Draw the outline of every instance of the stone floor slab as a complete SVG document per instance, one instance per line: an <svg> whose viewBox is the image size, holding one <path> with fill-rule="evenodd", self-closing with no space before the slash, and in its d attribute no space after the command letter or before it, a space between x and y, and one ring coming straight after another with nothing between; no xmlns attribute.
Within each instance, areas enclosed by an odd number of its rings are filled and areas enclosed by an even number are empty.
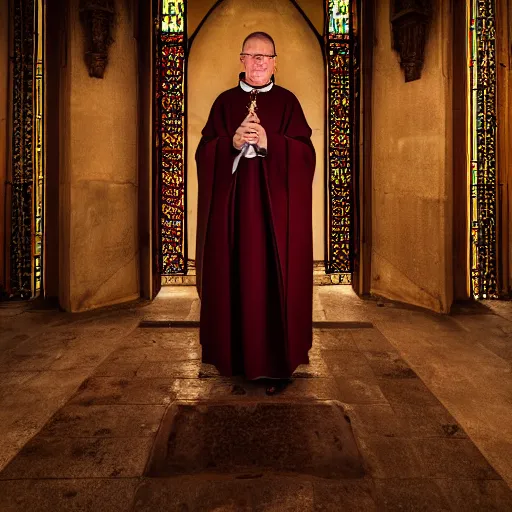
<svg viewBox="0 0 512 512"><path fill-rule="evenodd" d="M455 419L441 404L426 406L406 404L398 404L395 402L392 407L403 427L403 431L407 436L424 438L431 437L462 438L468 437L462 428Z"/></svg>
<svg viewBox="0 0 512 512"><path fill-rule="evenodd" d="M323 479L312 479L315 512L338 512L342 510L353 512L370 512L378 510L376 506L371 488L371 483L368 479L356 480L341 480L335 481Z"/></svg>
<svg viewBox="0 0 512 512"><path fill-rule="evenodd" d="M355 352L331 350L322 350L321 355L328 367L333 377L344 377L351 376L361 378L374 378L374 374L365 357L361 352Z"/></svg>
<svg viewBox="0 0 512 512"><path fill-rule="evenodd" d="M148 476L161 476L177 474L191 474L203 472L239 473L271 470L321 476L328 478L360 478L364 473L360 456L350 427L339 402L321 402L316 404L298 403L236 403L225 402L195 403L186 402L172 404L157 437L148 471Z"/></svg>
<svg viewBox="0 0 512 512"><path fill-rule="evenodd" d="M391 405L396 404L412 404L418 406L436 406L440 404L438 400L419 378L413 378L409 379L379 379L378 384L384 395Z"/></svg>
<svg viewBox="0 0 512 512"><path fill-rule="evenodd" d="M128 348L147 347L155 346L164 349L175 349L199 347L199 330L196 328L192 329L182 328L171 329L167 328L138 328L120 341L120 347Z"/></svg>
<svg viewBox="0 0 512 512"><path fill-rule="evenodd" d="M359 351L352 336L352 330L338 329L314 329L313 334L313 347L328 350L353 351L351 352Z"/></svg>
<svg viewBox="0 0 512 512"><path fill-rule="evenodd" d="M48 438L36 436L17 455L0 474L0 480L25 479L100 478L137 477L142 475L154 438L83 438L79 439L57 438Z"/></svg>
<svg viewBox="0 0 512 512"><path fill-rule="evenodd" d="M421 467L419 458L410 439L402 438L389 438L381 436L370 436L368 437L358 437L358 444L371 476L376 479L391 479L420 478L424 476Z"/></svg>
<svg viewBox="0 0 512 512"><path fill-rule="evenodd" d="M64 437L73 438L96 437L153 437L157 431L166 408L158 405L93 405L89 406L77 405L67 405L55 414L50 421L40 432L40 436L49 437Z"/></svg>
<svg viewBox="0 0 512 512"><path fill-rule="evenodd" d="M464 512L503 512L512 510L512 491L503 481L493 480L456 480L444 479L437 482L439 487L442 489L453 510Z"/></svg>
<svg viewBox="0 0 512 512"><path fill-rule="evenodd" d="M407 512L448 512L452 510L448 501L435 480L421 479L393 479L381 480L377 479L375 482L375 497L379 511L386 512L396 512L400 511Z"/></svg>
<svg viewBox="0 0 512 512"><path fill-rule="evenodd" d="M450 439L437 438L433 439L413 439L412 442L420 460L423 469L422 476L430 478L463 479L485 480L494 479L501 479L493 468L492 468L473 442L468 439Z"/></svg>
<svg viewBox="0 0 512 512"><path fill-rule="evenodd" d="M199 512L211 511L234 512L313 512L313 486L309 481L292 477L257 474L248 474L241 478L210 475L206 477L183 476L171 478L146 479L138 490L134 504L133 512L176 511Z"/></svg>
<svg viewBox="0 0 512 512"><path fill-rule="evenodd" d="M403 425L392 407L388 404L346 404L345 409L347 414L350 418L354 432L357 438L364 437L378 436L387 437L406 437L406 432Z"/></svg>
<svg viewBox="0 0 512 512"><path fill-rule="evenodd" d="M381 389L378 382L375 378L359 378L350 376L348 377L336 377L336 381L339 391L340 401L349 404L389 404Z"/></svg>
<svg viewBox="0 0 512 512"><path fill-rule="evenodd" d="M143 362L137 370L137 376L143 378L198 378L202 368L201 361L179 361Z"/></svg>
<svg viewBox="0 0 512 512"><path fill-rule="evenodd" d="M68 480L21 480L3 481L0 486L0 511L5 512L68 512L72 511L81 512L89 511L114 512L130 512L139 481L135 479L70 479Z"/></svg>
<svg viewBox="0 0 512 512"><path fill-rule="evenodd" d="M393 346L378 329L374 328L372 329L360 329L351 331L351 335L359 351L366 352L383 352L396 350Z"/></svg>
<svg viewBox="0 0 512 512"><path fill-rule="evenodd" d="M370 351L368 352L363 352L368 361L369 364L377 378L387 378L404 379L417 378L416 373L405 362L396 351L388 351L382 352Z"/></svg>
<svg viewBox="0 0 512 512"><path fill-rule="evenodd" d="M92 373L92 377L113 377L124 378L128 379L137 376L138 371L142 364L143 363L124 363L106 360L95 369Z"/></svg>
<svg viewBox="0 0 512 512"><path fill-rule="evenodd" d="M177 398L175 390L175 381L167 378L154 379L134 378L102 377L91 377L84 382L69 403L80 405L113 405L118 404L167 405Z"/></svg>

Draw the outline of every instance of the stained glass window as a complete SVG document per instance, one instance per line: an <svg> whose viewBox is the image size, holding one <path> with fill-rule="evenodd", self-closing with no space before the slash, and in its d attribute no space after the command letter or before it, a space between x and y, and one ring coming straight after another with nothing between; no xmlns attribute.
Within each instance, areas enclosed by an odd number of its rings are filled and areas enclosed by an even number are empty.
<svg viewBox="0 0 512 512"><path fill-rule="evenodd" d="M161 189L160 227L161 231L161 273L163 281L167 275L186 273L185 246L185 167L184 163L185 127L185 93L184 89L186 36L185 29L186 1L182 0L162 0L160 16L161 21L158 46L156 90L157 102L157 135L156 139Z"/></svg>
<svg viewBox="0 0 512 512"><path fill-rule="evenodd" d="M330 35L337 35L348 34L350 29L350 0L331 0L328 7L329 17L329 24L328 31Z"/></svg>
<svg viewBox="0 0 512 512"><path fill-rule="evenodd" d="M43 93L44 88L42 50L36 66L35 111L36 115L35 120L35 127L34 190L34 230L33 245L32 249L33 253L33 295L39 294L41 290L42 278L43 244L44 210L44 133L43 124L44 120L43 113L44 98ZM38 42L42 43L42 37L40 37Z"/></svg>
<svg viewBox="0 0 512 512"><path fill-rule="evenodd" d="M496 55L495 4L494 0L472 0L470 8L470 23L469 38L471 59L469 76L470 86L470 215L471 292L475 298L497 298L496 229Z"/></svg>
<svg viewBox="0 0 512 512"><path fill-rule="evenodd" d="M159 0L159 28L157 56L157 116L156 129L157 159L161 181L161 267L162 283L171 282L169 276L186 273L185 234L185 169L184 162L185 130L184 122L185 100L184 82L186 45L186 0ZM353 104L354 36L353 2L349 0L328 0L327 5L326 34L326 48L328 59L329 110L328 231L328 252L326 268L328 273L336 275L337 282L350 283L352 267L351 245L352 217L353 128L351 124Z"/></svg>
<svg viewBox="0 0 512 512"><path fill-rule="evenodd" d="M350 282L352 268L351 257L352 179L352 141L351 114L353 90L352 77L353 62L352 39L352 5L350 0L327 0L327 27L328 87L328 104L329 108L328 131L329 150L328 159L328 236L327 272L343 274L340 282Z"/></svg>
<svg viewBox="0 0 512 512"><path fill-rule="evenodd" d="M43 2L35 0L21 0L13 3L13 48L14 52L13 65L12 155L11 204L10 275L10 295L17 298L28 299L37 295L41 288L42 273L44 164L43 151L43 51Z"/></svg>
<svg viewBox="0 0 512 512"><path fill-rule="evenodd" d="M163 33L180 34L184 34L185 14L185 0L163 0L162 5L162 20L161 29Z"/></svg>

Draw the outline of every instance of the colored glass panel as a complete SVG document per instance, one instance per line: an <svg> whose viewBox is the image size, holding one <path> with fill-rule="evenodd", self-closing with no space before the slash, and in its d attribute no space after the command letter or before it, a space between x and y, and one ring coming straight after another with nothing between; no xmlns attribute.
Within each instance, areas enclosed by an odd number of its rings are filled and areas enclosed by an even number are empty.
<svg viewBox="0 0 512 512"><path fill-rule="evenodd" d="M328 28L328 33L336 35L349 34L350 28L350 0L329 0L328 3L329 23Z"/></svg>
<svg viewBox="0 0 512 512"><path fill-rule="evenodd" d="M36 115L35 122L34 189L34 232L32 252L33 254L33 296L41 292L42 270L44 211L44 149L43 110L44 104L43 89L44 85L43 76L43 60L38 60L36 69L35 108ZM40 35L39 42L42 46L42 38Z"/></svg>
<svg viewBox="0 0 512 512"><path fill-rule="evenodd" d="M496 49L495 4L494 0L471 0L470 15L469 46L470 50L470 133L470 246L471 285L472 293L475 298L497 298L496 224L496 133L497 129L496 118Z"/></svg>
<svg viewBox="0 0 512 512"><path fill-rule="evenodd" d="M328 71L328 127L329 131L328 178L329 215L328 222L328 251L326 268L328 273L352 273L351 243L352 219L352 136L351 118L353 87L352 73L354 56L351 32L351 6L348 0L334 1L330 0L327 5L329 15L327 41Z"/></svg>
<svg viewBox="0 0 512 512"><path fill-rule="evenodd" d="M33 203L34 173L34 93L35 55L34 49L35 39L35 0L21 0L14 3L13 34L13 96L12 135L11 226L10 265L10 295L24 299L32 298L32 283Z"/></svg>
<svg viewBox="0 0 512 512"><path fill-rule="evenodd" d="M180 34L184 32L185 10L185 0L162 0L162 16L161 29L162 33Z"/></svg>
<svg viewBox="0 0 512 512"><path fill-rule="evenodd" d="M184 31L185 1L172 1L162 0L162 22L157 59L157 135L156 139L161 190L160 203L161 276L186 273L185 246L186 233L185 228L186 219L185 202L185 169L184 160L185 138L185 53L186 41Z"/></svg>

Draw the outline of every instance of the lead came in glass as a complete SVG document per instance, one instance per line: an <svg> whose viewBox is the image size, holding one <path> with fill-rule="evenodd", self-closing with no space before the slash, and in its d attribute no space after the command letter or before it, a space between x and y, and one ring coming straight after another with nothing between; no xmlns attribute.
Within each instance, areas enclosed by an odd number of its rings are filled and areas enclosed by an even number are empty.
<svg viewBox="0 0 512 512"><path fill-rule="evenodd" d="M496 229L496 58L495 0L472 0L471 4L469 37L471 57L470 62L471 105L470 114L470 128L471 138L469 146L471 155L470 172L470 203L471 291L473 296L478 299L497 298Z"/></svg>
<svg viewBox="0 0 512 512"><path fill-rule="evenodd" d="M352 102L351 59L353 59L351 36L351 2L347 0L328 0L327 9L329 14L327 39L329 112L329 162L328 179L329 204L327 272L345 274L344 282L349 282L352 270L351 257L351 225L352 205L351 201L352 175L352 132L350 123Z"/></svg>
<svg viewBox="0 0 512 512"><path fill-rule="evenodd" d="M157 103L158 107L157 128L157 149L161 188L161 203L160 218L161 240L161 276L186 273L185 248L185 168L184 164L185 110L185 101L184 84L186 39L185 34L185 20L186 6L184 0L162 0L161 8L162 19L157 59Z"/></svg>

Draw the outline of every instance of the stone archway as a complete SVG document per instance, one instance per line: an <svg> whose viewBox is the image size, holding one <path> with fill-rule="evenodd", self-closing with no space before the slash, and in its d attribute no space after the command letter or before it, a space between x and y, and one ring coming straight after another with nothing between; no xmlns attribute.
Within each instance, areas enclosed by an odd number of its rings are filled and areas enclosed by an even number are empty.
<svg viewBox="0 0 512 512"><path fill-rule="evenodd" d="M238 57L241 43L248 33L259 30L270 33L275 40L278 56L278 71L275 82L292 91L299 98L313 132L313 141L317 155L317 164L313 189L314 199L313 212L314 260L324 260L325 230L324 226L325 196L325 69L321 45L304 18L290 1L268 0L249 4L239 0L225 0L211 13L193 40L187 62L187 114L188 152L186 156L188 240L188 259L195 260L196 213L197 207L197 181L194 154L212 104L218 94L238 84L238 74L241 69Z"/></svg>
<svg viewBox="0 0 512 512"><path fill-rule="evenodd" d="M358 95L360 66L358 45L360 2L353 0L330 3L327 12L322 2L310 3L292 0L285 3L274 0L262 0L249 8L236 0L186 2L153 0L154 19L159 29L155 42L155 86L153 182L152 297L156 295L161 284L192 284L195 279L194 271L196 215L195 208L197 191L194 153L212 103L220 92L236 85L240 66L238 57L241 41L250 31L263 30L274 34L279 55L293 56L280 61L277 82L297 94L313 130L313 142L317 151L317 168L314 186L314 213L313 217L315 280L318 284L351 283L362 294L361 275L359 244L361 227L358 223L359 186L358 169L360 100ZM188 31L189 9L192 29ZM364 257L365 271L370 260Z"/></svg>

